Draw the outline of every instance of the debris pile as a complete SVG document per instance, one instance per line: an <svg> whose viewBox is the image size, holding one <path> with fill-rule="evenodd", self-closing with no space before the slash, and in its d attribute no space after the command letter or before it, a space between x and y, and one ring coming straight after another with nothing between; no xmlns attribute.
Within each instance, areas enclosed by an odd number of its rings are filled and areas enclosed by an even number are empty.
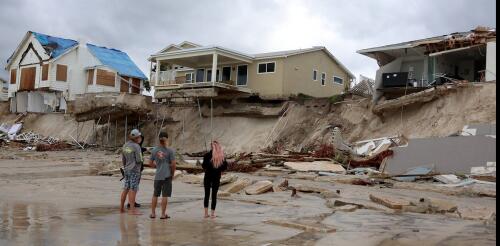
<svg viewBox="0 0 500 246"><path fill-rule="evenodd" d="M73 148L73 144L71 144L54 137L48 136L47 137L32 131L21 132L22 130L23 123L15 123L11 125L4 123L0 124L0 143L7 144L12 146L21 147L25 150L50 151L60 150L64 150Z"/></svg>

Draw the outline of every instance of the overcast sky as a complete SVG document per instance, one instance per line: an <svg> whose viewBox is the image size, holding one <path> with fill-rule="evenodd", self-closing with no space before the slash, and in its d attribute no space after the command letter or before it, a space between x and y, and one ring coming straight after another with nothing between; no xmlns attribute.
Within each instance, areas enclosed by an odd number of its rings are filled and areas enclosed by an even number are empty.
<svg viewBox="0 0 500 246"><path fill-rule="evenodd" d="M159 1L135 0L88 0L84 1L36 0L0 0L0 55L2 68L5 67L5 62L28 30L77 40L82 39L98 45L116 48L127 52L148 77L149 76L147 57L170 44L187 40L204 45L218 45L248 53L254 53L321 46L325 46L357 77L361 74L373 77L377 68L376 61L355 52L360 49L454 32L470 30L479 24L495 28L496 12L496 4L494 0L428 0L363 0L308 1L288 0L219 0L204 1L196 0ZM7 78L7 73L2 69L0 76Z"/></svg>

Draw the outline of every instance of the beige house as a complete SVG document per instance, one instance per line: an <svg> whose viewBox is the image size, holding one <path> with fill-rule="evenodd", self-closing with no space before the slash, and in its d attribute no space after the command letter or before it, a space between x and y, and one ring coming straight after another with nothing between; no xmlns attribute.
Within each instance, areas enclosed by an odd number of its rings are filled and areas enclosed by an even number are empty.
<svg viewBox="0 0 500 246"><path fill-rule="evenodd" d="M155 99L183 97L233 97L258 96L263 99L287 99L301 94L316 97L327 97L344 92L349 86L351 81L356 77L324 47L319 47L249 55L241 52L218 46L202 46L186 41L179 44L173 44L168 46L148 59L151 63L151 81L155 87Z"/></svg>

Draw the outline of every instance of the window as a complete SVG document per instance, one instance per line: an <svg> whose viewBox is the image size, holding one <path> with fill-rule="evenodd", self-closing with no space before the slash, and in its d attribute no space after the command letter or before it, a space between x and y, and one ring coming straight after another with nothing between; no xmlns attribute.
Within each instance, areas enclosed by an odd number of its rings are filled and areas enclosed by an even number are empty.
<svg viewBox="0 0 500 246"><path fill-rule="evenodd" d="M193 77L194 73L187 73L185 76L185 82L188 83L192 83L193 81Z"/></svg>
<svg viewBox="0 0 500 246"><path fill-rule="evenodd" d="M321 85L324 86L325 86L325 83L326 75L327 74L323 73L321 75Z"/></svg>
<svg viewBox="0 0 500 246"><path fill-rule="evenodd" d="M207 76L206 81L211 82L211 80L212 70L210 69L208 70L207 71ZM215 81L219 81L219 70L217 69Z"/></svg>
<svg viewBox="0 0 500 246"><path fill-rule="evenodd" d="M13 69L11 70L10 79L10 84L16 84L17 76L17 69Z"/></svg>
<svg viewBox="0 0 500 246"><path fill-rule="evenodd" d="M243 86L247 85L248 66L246 65L241 65L237 67L237 85L239 86Z"/></svg>
<svg viewBox="0 0 500 246"><path fill-rule="evenodd" d="M130 88L130 78L125 76L121 76L119 77L120 83L120 92L124 92L128 93Z"/></svg>
<svg viewBox="0 0 500 246"><path fill-rule="evenodd" d="M48 76L49 64L43 64L42 67L42 75L41 80L43 81L48 80Z"/></svg>
<svg viewBox="0 0 500 246"><path fill-rule="evenodd" d="M196 82L203 82L205 71L205 69L197 69L196 72Z"/></svg>
<svg viewBox="0 0 500 246"><path fill-rule="evenodd" d="M275 62L271 62L267 63L262 63L258 64L258 74L267 73L271 73L275 72Z"/></svg>
<svg viewBox="0 0 500 246"><path fill-rule="evenodd" d="M313 70L313 80L316 81L317 81L317 70Z"/></svg>
<svg viewBox="0 0 500 246"><path fill-rule="evenodd" d="M230 81L231 77L231 67L223 67L222 70L222 77L221 81Z"/></svg>
<svg viewBox="0 0 500 246"><path fill-rule="evenodd" d="M67 80L67 66L65 65L57 64L56 71L56 81L62 81L66 82Z"/></svg>
<svg viewBox="0 0 500 246"><path fill-rule="evenodd" d="M113 72L100 69L97 69L96 76L96 84L99 85L109 86L114 87L115 85L115 73Z"/></svg>
<svg viewBox="0 0 500 246"><path fill-rule="evenodd" d="M139 94L140 94L140 92L141 80L137 78L132 78L132 93Z"/></svg>
<svg viewBox="0 0 500 246"><path fill-rule="evenodd" d="M333 78L333 82L337 84L343 84L343 78L342 78L335 76Z"/></svg>

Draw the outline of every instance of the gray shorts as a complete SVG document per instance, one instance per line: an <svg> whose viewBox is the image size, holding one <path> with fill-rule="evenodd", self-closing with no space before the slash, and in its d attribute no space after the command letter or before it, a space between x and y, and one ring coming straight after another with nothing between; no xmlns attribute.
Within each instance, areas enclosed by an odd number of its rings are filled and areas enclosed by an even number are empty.
<svg viewBox="0 0 500 246"><path fill-rule="evenodd" d="M171 197L172 191L172 177L170 177L163 180L155 180L154 183L154 191L153 196L155 197L159 197L161 193L162 197Z"/></svg>

